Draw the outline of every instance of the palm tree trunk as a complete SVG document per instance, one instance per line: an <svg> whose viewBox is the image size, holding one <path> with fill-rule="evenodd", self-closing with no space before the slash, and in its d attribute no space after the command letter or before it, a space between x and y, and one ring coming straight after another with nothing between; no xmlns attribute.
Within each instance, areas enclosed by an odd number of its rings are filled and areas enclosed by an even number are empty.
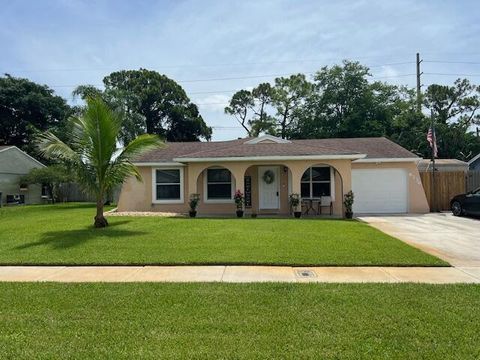
<svg viewBox="0 0 480 360"><path fill-rule="evenodd" d="M96 208L97 210L96 215L94 219L94 226L97 228L102 228L108 226L108 223L106 219L103 214L104 206L102 197L98 197L96 203Z"/></svg>

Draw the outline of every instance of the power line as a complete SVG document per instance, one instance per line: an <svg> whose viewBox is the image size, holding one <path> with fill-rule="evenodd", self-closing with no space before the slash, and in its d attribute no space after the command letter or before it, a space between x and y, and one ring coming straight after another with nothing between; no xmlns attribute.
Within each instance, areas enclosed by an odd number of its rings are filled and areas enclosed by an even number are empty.
<svg viewBox="0 0 480 360"><path fill-rule="evenodd" d="M187 80L174 80L178 83L184 83L203 82L216 81L237 80L250 79L271 77L288 76L293 75L298 73L303 74L307 74L311 75L316 73L316 71L310 71L308 72L301 72L274 74L257 75L245 76L234 77L212 78L197 79ZM391 78L411 76L416 74L397 74L399 75L378 76L372 75L371 77L376 79ZM78 84L76 85L48 85L49 87L54 88L71 88L79 86ZM104 87L104 84L87 84L97 87ZM216 93L216 91L207 91L203 92L197 92L197 94L206 93ZM221 90L220 92L234 92L238 90Z"/></svg>
<svg viewBox="0 0 480 360"><path fill-rule="evenodd" d="M303 59L279 61L261 62L252 62L230 63L204 64L190 65L192 64L174 65L164 65L148 67L151 69L157 70L162 69L191 68L216 67L241 66L262 65L282 64L299 63L315 63L319 62L323 63L331 61L341 61L340 58L330 58L328 59ZM63 68L53 69L55 68L47 69L11 69L10 72L77 72L100 71L115 71L122 67L127 68L134 68L137 66L121 66L117 67L109 67L87 68ZM368 66L371 67L391 66L409 64L413 62L408 61L404 62L397 62ZM365 58L373 58L367 56L365 57L346 57L343 59L352 59L350 60ZM142 66L141 66L138 68L147 68Z"/></svg>
<svg viewBox="0 0 480 360"><path fill-rule="evenodd" d="M426 75L447 76L458 76L475 77L480 76L480 74L476 74L458 73L440 73L428 72L423 73Z"/></svg>
<svg viewBox="0 0 480 360"><path fill-rule="evenodd" d="M409 73L407 74L390 75L386 76L372 76L373 79L383 79L392 78L403 77L414 76L417 74L413 73Z"/></svg>
<svg viewBox="0 0 480 360"><path fill-rule="evenodd" d="M480 65L480 62L468 61L450 61L432 60L424 60L424 62L429 63L437 63L454 64L461 64L476 65Z"/></svg>

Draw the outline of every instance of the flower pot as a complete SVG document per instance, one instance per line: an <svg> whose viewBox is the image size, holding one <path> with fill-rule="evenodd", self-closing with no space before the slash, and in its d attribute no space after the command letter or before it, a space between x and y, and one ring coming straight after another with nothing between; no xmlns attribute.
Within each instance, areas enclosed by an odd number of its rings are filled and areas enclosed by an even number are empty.
<svg viewBox="0 0 480 360"><path fill-rule="evenodd" d="M302 213L300 212L302 211L294 211L294 217L296 218L300 218Z"/></svg>
<svg viewBox="0 0 480 360"><path fill-rule="evenodd" d="M244 214L244 211L242 210L236 210L236 215L238 218L242 218Z"/></svg>
<svg viewBox="0 0 480 360"><path fill-rule="evenodd" d="M196 217L197 213L197 211L195 210L190 210L189 212L189 216L192 218Z"/></svg>
<svg viewBox="0 0 480 360"><path fill-rule="evenodd" d="M345 212L345 218L348 219L352 219L353 217L353 212Z"/></svg>

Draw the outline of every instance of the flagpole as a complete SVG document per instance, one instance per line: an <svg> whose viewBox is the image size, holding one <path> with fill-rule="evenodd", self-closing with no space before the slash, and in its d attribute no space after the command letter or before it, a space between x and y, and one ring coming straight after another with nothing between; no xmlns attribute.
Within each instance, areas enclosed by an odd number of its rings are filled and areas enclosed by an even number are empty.
<svg viewBox="0 0 480 360"><path fill-rule="evenodd" d="M431 211L433 212L437 212L436 208L435 183L435 156L436 138L435 125L434 118L433 109L431 109L431 123L432 135L433 143L431 147L432 170L432 184L431 205Z"/></svg>

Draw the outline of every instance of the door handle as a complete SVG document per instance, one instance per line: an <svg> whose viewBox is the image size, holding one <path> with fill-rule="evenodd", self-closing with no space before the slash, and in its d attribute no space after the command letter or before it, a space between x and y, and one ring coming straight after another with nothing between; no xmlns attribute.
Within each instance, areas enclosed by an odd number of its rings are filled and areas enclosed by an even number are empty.
<svg viewBox="0 0 480 360"><path fill-rule="evenodd" d="M279 192L277 190L276 194L277 198L279 196Z"/></svg>

